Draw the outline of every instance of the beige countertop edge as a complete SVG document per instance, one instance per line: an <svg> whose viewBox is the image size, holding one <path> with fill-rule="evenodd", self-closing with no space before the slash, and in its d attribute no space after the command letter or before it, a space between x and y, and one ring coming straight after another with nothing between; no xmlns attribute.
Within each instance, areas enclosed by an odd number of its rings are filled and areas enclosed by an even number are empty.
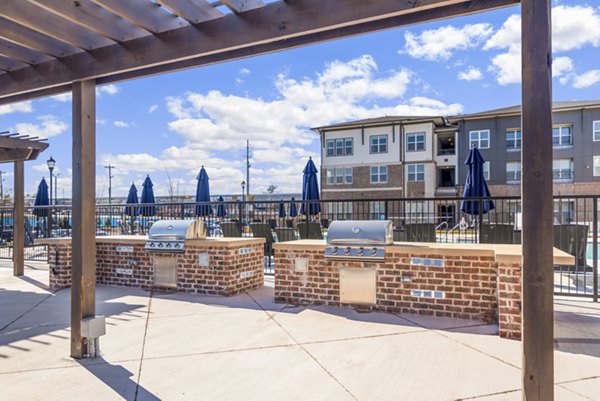
<svg viewBox="0 0 600 401"><path fill-rule="evenodd" d="M234 247L255 244L261 244L265 243L265 238L235 238L231 237L225 238L219 238L195 239L186 240L186 246L211 246ZM143 244L147 241L147 236L100 236L95 238L98 243L138 244ZM71 237L65 237L63 238L44 238L35 240L35 244L44 245L50 245L71 244Z"/></svg>
<svg viewBox="0 0 600 401"><path fill-rule="evenodd" d="M521 245L469 244L441 243L400 243L396 242L393 247L390 246L386 248L386 254L393 254L428 255L453 256L493 256L498 263L509 264L520 264L522 256ZM325 244L325 240L300 240L281 243L272 244L275 249L306 250L322 252ZM554 247L554 264L561 265L574 265L575 261L574 257L565 252Z"/></svg>

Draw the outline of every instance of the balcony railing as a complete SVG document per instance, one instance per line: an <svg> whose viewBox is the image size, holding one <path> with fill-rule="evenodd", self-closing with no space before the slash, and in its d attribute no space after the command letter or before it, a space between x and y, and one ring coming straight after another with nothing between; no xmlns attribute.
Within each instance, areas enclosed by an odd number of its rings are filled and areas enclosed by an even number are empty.
<svg viewBox="0 0 600 401"><path fill-rule="evenodd" d="M454 148L446 149L439 149L438 147L437 154L439 156L444 156L455 155L455 150Z"/></svg>

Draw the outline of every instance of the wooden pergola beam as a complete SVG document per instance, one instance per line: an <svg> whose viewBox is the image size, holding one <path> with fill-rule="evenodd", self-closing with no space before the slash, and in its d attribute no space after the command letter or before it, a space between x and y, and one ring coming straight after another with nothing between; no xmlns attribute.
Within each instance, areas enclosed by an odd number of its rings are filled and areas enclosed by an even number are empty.
<svg viewBox="0 0 600 401"><path fill-rule="evenodd" d="M82 319L95 316L96 249L95 230L96 223L95 216L95 169L96 165L95 96L95 82L91 80L73 83L72 118L73 141L72 150L73 179L72 184L72 227L72 274L71 297L71 357L82 358L86 352L84 341L81 335L81 323Z"/></svg>
<svg viewBox="0 0 600 401"><path fill-rule="evenodd" d="M554 329L553 295L554 287L553 252L553 177L552 173L553 145L548 135L552 132L552 62L550 0L522 0L522 156L522 227L523 233L522 294L522 328L523 366L522 371L523 401L550 401L554 399Z"/></svg>
<svg viewBox="0 0 600 401"><path fill-rule="evenodd" d="M230 9L235 13L240 13L257 8L263 7L265 5L263 1L259 0L221 0L220 2L226 6Z"/></svg>
<svg viewBox="0 0 600 401"><path fill-rule="evenodd" d="M0 38L0 54L23 63L26 64L38 64L42 62L53 60L54 58L45 54L28 48L7 40Z"/></svg>
<svg viewBox="0 0 600 401"><path fill-rule="evenodd" d="M149 35L150 33L89 0L66 1L62 0L33 0L40 6L62 18L79 25L87 29L94 31L115 41L122 42Z"/></svg>
<svg viewBox="0 0 600 401"><path fill-rule="evenodd" d="M126 1L120 0L93 0L94 2L111 11L153 33L159 33L180 28L187 25L184 21L180 20L174 15L162 9L158 4L144 0L130 0Z"/></svg>
<svg viewBox="0 0 600 401"><path fill-rule="evenodd" d="M14 276L20 276L24 275L24 245L25 235L24 202L24 163L22 160L14 162L14 199L13 222L13 272Z"/></svg>
<svg viewBox="0 0 600 401"><path fill-rule="evenodd" d="M366 3L362 0L295 0L289 3L277 2L243 13L242 17L232 14L200 24L201 29L191 26L123 43L69 56L57 61L42 63L34 68L25 68L0 76L0 104L15 102L15 96L27 93L31 96L19 96L21 100L36 97L36 91L45 90L56 87L64 87L74 80L97 79L98 84L128 79L276 51L288 48L426 21L465 15L515 4L520 0L421 0L416 8L410 0L394 1L379 0Z"/></svg>
<svg viewBox="0 0 600 401"><path fill-rule="evenodd" d="M205 0L157 0L157 3L170 10L177 15L192 24L196 24L213 19L222 17L225 15Z"/></svg>

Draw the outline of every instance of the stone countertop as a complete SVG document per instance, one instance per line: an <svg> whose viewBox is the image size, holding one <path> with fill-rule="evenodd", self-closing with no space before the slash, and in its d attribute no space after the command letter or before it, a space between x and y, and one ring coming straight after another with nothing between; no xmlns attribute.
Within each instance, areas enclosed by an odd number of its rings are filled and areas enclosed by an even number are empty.
<svg viewBox="0 0 600 401"><path fill-rule="evenodd" d="M265 238L245 237L238 238L234 237L209 237L205 239L189 239L185 241L186 247L200 247L211 246L232 247L236 247L254 244L261 244L265 243ZM147 237L146 235L120 235L116 236L96 236L96 243L109 243L128 244L132 245L139 244L145 244ZM34 240L36 245L48 245L71 244L71 237L63 237L61 238L42 238Z"/></svg>
<svg viewBox="0 0 600 401"><path fill-rule="evenodd" d="M460 256L489 256L494 257L496 262L510 264L516 264L521 263L522 253L522 246L519 244L515 245L509 244L480 244L458 243L422 243L414 242L410 243L402 242L394 242L394 246L386 246L386 254L406 254L418 256L425 255ZM298 240L289 242L275 243L273 245L274 249L307 250L312 250L322 252L326 243L325 240ZM575 258L571 255L554 247L554 264L559 265L575 265Z"/></svg>

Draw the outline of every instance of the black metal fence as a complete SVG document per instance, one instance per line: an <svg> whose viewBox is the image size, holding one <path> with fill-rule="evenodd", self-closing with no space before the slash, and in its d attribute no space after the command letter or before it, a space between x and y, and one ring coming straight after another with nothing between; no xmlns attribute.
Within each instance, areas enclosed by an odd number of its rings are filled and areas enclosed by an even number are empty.
<svg viewBox="0 0 600 401"><path fill-rule="evenodd" d="M291 202L270 201L248 202L233 201L202 203L168 203L152 205L139 205L136 209L123 205L96 205L96 235L145 235L155 221L165 219L203 219L212 236L256 235L267 238L266 256L272 255L272 242L309 238L325 238L329 224L337 220L391 220L394 227L394 240L412 242L487 243L521 244L521 202L519 197L496 197L485 199L494 201L494 208L488 211L484 207L484 199L467 200L459 197L438 198L339 199L305 203L298 201L294 205L298 212L298 216L290 216ZM575 256L576 266L555 266L555 293L563 295L587 296L598 300L598 203L600 196L555 196L554 201L554 246ZM32 258L43 259L44 252L38 251L32 246L35 238L70 236L73 222L69 205L26 209L26 246L31 250L27 255ZM12 208L0 208L0 224L2 243L0 257L11 257L10 249L5 252L2 247L10 248L12 241ZM473 202L474 215L461 212L463 201ZM272 273L272 265L268 262L265 272ZM201 217L196 212L212 212Z"/></svg>

